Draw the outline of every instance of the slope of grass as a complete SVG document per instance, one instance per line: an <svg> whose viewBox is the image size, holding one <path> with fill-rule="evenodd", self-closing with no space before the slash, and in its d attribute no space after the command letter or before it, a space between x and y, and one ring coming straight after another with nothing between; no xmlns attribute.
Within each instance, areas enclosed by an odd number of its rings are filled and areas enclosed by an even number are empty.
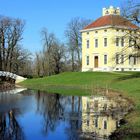
<svg viewBox="0 0 140 140"><path fill-rule="evenodd" d="M57 75L52 76L43 78L31 79L25 81L21 83L21 84L30 88L32 88L46 90L50 87L53 86L74 87L78 87L80 88L85 86L94 85L101 85L106 86L104 85L109 85L111 81L115 78L119 78L119 75L117 74L103 73L95 72L97 73L88 72L80 73L82 72L77 72L71 73L73 72L67 72L69 73L64 73Z"/></svg>
<svg viewBox="0 0 140 140"><path fill-rule="evenodd" d="M21 85L31 89L34 89L46 91L56 93L66 94L73 95L83 95L91 94L91 90L96 87L107 88L108 88L119 91L120 92L125 96L129 98L134 102L135 106L135 107L134 111L127 116L128 126L127 124L126 128L131 128L132 132L131 135L135 133L136 134L140 134L140 73L132 72L111 72L113 73L105 72L66 72L68 73L64 73L57 75L43 78L31 79L27 80L19 84Z"/></svg>

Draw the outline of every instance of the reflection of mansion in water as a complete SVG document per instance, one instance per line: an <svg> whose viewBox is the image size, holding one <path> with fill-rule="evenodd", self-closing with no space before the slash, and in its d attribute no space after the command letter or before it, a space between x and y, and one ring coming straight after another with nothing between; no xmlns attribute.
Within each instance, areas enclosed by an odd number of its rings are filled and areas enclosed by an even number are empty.
<svg viewBox="0 0 140 140"><path fill-rule="evenodd" d="M110 100L105 97L82 97L82 131L85 136L86 136L86 133L89 137L89 134L94 137L100 138L108 138L119 126L119 122L120 118L117 114L116 112L115 116L112 111L110 111L118 107L117 103L112 100Z"/></svg>

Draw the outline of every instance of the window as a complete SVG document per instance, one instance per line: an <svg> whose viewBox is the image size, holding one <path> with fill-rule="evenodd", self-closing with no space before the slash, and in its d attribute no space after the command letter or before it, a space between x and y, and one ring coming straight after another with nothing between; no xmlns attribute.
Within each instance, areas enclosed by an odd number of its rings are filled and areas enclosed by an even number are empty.
<svg viewBox="0 0 140 140"><path fill-rule="evenodd" d="M104 55L104 64L107 64L107 55Z"/></svg>
<svg viewBox="0 0 140 140"><path fill-rule="evenodd" d="M132 38L130 36L129 41L129 47L133 46L132 45Z"/></svg>
<svg viewBox="0 0 140 140"><path fill-rule="evenodd" d="M107 121L104 121L104 129L107 129Z"/></svg>
<svg viewBox="0 0 140 140"><path fill-rule="evenodd" d="M107 45L107 38L104 38L104 47L108 46Z"/></svg>
<svg viewBox="0 0 140 140"><path fill-rule="evenodd" d="M135 46L136 42L136 40L131 37L129 39L129 47Z"/></svg>
<svg viewBox="0 0 140 140"><path fill-rule="evenodd" d="M104 32L107 32L107 30L104 30Z"/></svg>
<svg viewBox="0 0 140 140"><path fill-rule="evenodd" d="M117 14L117 11L115 9L114 14Z"/></svg>
<svg viewBox="0 0 140 140"><path fill-rule="evenodd" d="M98 33L98 31L95 31L95 33Z"/></svg>
<svg viewBox="0 0 140 140"><path fill-rule="evenodd" d="M134 61L134 65L136 65L137 57L135 56L133 57Z"/></svg>
<svg viewBox="0 0 140 140"><path fill-rule="evenodd" d="M137 57L135 56L129 55L129 64L132 65L136 65L137 59Z"/></svg>
<svg viewBox="0 0 140 140"><path fill-rule="evenodd" d="M109 10L108 12L107 10L105 14L109 14Z"/></svg>
<svg viewBox="0 0 140 140"><path fill-rule="evenodd" d="M89 120L87 120L87 126L89 126Z"/></svg>
<svg viewBox="0 0 140 140"><path fill-rule="evenodd" d="M103 107L104 111L107 110L107 103L105 103Z"/></svg>
<svg viewBox="0 0 140 140"><path fill-rule="evenodd" d="M124 62L124 55L121 55L121 64L125 63Z"/></svg>
<svg viewBox="0 0 140 140"><path fill-rule="evenodd" d="M97 129L98 125L98 118L96 118L95 121L95 126Z"/></svg>
<svg viewBox="0 0 140 140"><path fill-rule="evenodd" d="M98 39L95 39L95 46L97 49L98 45Z"/></svg>
<svg viewBox="0 0 140 140"><path fill-rule="evenodd" d="M116 38L116 46L119 46L119 38Z"/></svg>
<svg viewBox="0 0 140 140"><path fill-rule="evenodd" d="M123 48L124 44L124 38L121 38L121 45Z"/></svg>
<svg viewBox="0 0 140 140"><path fill-rule="evenodd" d="M90 107L89 102L87 102L87 109L91 108Z"/></svg>
<svg viewBox="0 0 140 140"><path fill-rule="evenodd" d="M89 119L90 121L90 112L88 112L87 115L87 125L88 127L90 123ZM89 109L88 107L87 109Z"/></svg>
<svg viewBox="0 0 140 140"><path fill-rule="evenodd" d="M132 57L133 56L129 55L129 63L131 66L133 59L132 61Z"/></svg>
<svg viewBox="0 0 140 140"><path fill-rule="evenodd" d="M87 65L89 65L89 56L87 56L86 61Z"/></svg>
<svg viewBox="0 0 140 140"><path fill-rule="evenodd" d="M116 54L116 64L119 64L119 54Z"/></svg>
<svg viewBox="0 0 140 140"><path fill-rule="evenodd" d="M87 35L89 35L89 32L87 32Z"/></svg>
<svg viewBox="0 0 140 140"><path fill-rule="evenodd" d="M87 40L87 48L89 48L89 40Z"/></svg>
<svg viewBox="0 0 140 140"><path fill-rule="evenodd" d="M98 100L95 100L94 105L95 108L98 108Z"/></svg>

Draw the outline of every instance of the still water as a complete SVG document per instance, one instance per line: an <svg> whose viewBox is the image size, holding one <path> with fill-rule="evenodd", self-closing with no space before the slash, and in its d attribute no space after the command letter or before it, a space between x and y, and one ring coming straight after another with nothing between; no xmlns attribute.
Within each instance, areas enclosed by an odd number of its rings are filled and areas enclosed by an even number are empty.
<svg viewBox="0 0 140 140"><path fill-rule="evenodd" d="M57 94L47 94L43 92L30 90L15 89L15 90L7 92L1 92L0 95L0 140L61 140L81 140L92 139L107 140L118 127L120 127L120 123L125 115L128 111L128 104L127 100L119 98L115 99L111 98L108 98L104 96L79 96L81 97L75 96L65 96Z"/></svg>

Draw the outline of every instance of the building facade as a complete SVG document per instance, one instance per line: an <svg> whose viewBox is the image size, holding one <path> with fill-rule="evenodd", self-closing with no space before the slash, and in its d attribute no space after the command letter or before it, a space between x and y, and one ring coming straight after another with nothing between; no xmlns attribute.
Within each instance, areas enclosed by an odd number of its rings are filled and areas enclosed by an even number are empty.
<svg viewBox="0 0 140 140"><path fill-rule="evenodd" d="M139 41L139 27L135 25L126 19L120 16L120 10L119 8L115 8L112 6L108 7L110 8L103 8L103 15L92 23L84 28L81 32L82 36L82 71L140 71L140 59L138 56L138 52L136 47L135 46L136 40L134 40L137 36L137 41Z"/></svg>
<svg viewBox="0 0 140 140"><path fill-rule="evenodd" d="M110 136L113 134L116 129L120 127L120 121L124 116L125 109L127 109L127 105L128 103L126 99L118 98L114 100L113 98L108 98L104 96L90 96L86 97L82 97L82 133L85 135L94 137L95 139L108 140L109 136ZM123 107L123 111L122 109Z"/></svg>

